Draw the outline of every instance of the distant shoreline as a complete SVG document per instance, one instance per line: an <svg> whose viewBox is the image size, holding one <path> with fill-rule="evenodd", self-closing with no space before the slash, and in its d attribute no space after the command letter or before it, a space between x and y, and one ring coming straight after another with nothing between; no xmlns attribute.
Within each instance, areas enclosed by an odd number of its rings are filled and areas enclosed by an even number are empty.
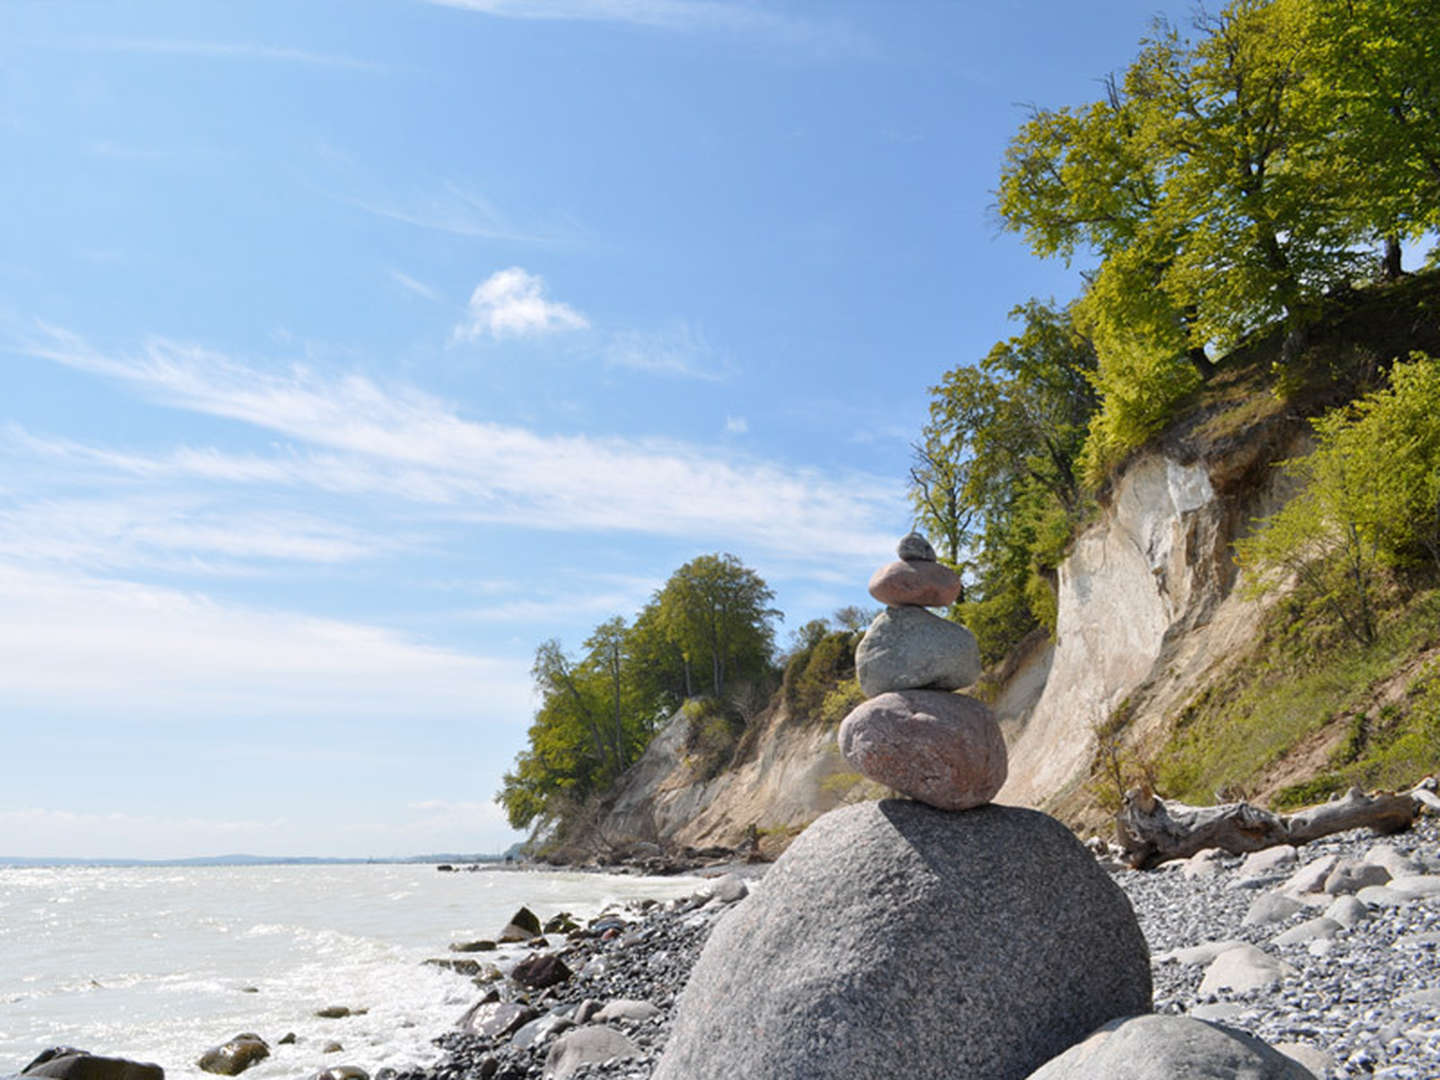
<svg viewBox="0 0 1440 1080"><path fill-rule="evenodd" d="M432 865L436 864L469 865L505 865L505 855L459 855L447 854L385 857L289 857L236 854L168 859L33 857L14 857L0 856L0 868L44 868L87 867L102 868L264 866L297 865Z"/></svg>

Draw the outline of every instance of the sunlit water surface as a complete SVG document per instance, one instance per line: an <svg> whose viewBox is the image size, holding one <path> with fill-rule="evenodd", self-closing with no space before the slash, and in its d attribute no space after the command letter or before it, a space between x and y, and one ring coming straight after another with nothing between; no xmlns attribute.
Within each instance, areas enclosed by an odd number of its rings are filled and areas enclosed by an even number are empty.
<svg viewBox="0 0 1440 1080"><path fill-rule="evenodd" d="M204 1050L242 1032L256 1032L272 1043L272 1058L244 1073L248 1080L303 1077L330 1064L353 1063L370 1070L430 1063L438 1057L430 1039L448 1028L480 994L468 979L421 964L427 957L446 956L449 942L494 936L520 904L529 905L542 920L562 910L587 918L613 901L688 895L700 884L693 878L652 879L571 873L489 871L440 873L431 865L378 865L173 868L0 868L0 1076L19 1071L40 1049L59 1044L159 1063L170 1078L203 1078L194 1062ZM369 1012L333 1021L314 1017L316 1010L331 1004ZM297 1033L296 1046L274 1046L287 1031ZM343 1044L342 1053L322 1053L331 1040Z"/></svg>

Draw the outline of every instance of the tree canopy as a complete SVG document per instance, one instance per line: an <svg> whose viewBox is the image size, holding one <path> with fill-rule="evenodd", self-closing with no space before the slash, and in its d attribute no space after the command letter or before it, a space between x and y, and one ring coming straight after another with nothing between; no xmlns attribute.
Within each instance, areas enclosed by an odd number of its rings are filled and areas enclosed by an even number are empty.
<svg viewBox="0 0 1440 1080"><path fill-rule="evenodd" d="M529 730L527 747L521 751L496 796L513 828L526 828L536 822L559 823L574 815L587 798L609 786L642 752L662 719L702 688L718 699L740 681L768 676L773 656L773 621L780 613L768 606L774 595L763 580L733 555L702 555L678 569L630 623L616 616L594 628L578 657L569 656L557 639L538 645L531 674L541 702Z"/></svg>
<svg viewBox="0 0 1440 1080"><path fill-rule="evenodd" d="M1075 465L1098 399L1094 388L1095 352L1088 339L1075 328L1071 310L1032 300L1010 313L1023 326L1019 334L996 344L978 365L963 364L946 373L931 393L930 417L914 450L910 494L919 524L933 535L944 537L942 558L972 577L960 615L976 634L987 662L997 658L1054 609L1048 578L1086 501Z"/></svg>
<svg viewBox="0 0 1440 1080"><path fill-rule="evenodd" d="M1386 242L1388 273L1398 273L1398 243L1440 227L1440 8L1413 0L1233 0L1217 14L1199 13L1188 35L1163 19L1156 20L1127 70L1106 80L1103 97L1086 105L1034 109L1008 147L996 195L1000 219L1042 256L1096 258L1073 318L1097 350L1095 384L1101 403L1083 461L1092 482L1165 423L1177 403L1215 370L1211 354L1228 350L1259 328L1281 319L1290 331L1287 357L1294 354L1323 294L1364 275L1375 245Z"/></svg>

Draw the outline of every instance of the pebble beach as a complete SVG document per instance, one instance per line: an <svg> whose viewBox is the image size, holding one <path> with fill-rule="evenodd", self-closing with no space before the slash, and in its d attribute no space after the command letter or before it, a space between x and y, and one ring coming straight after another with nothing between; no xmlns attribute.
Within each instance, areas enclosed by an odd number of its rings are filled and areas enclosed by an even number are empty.
<svg viewBox="0 0 1440 1080"><path fill-rule="evenodd" d="M1316 920L1336 898L1322 893L1307 896L1294 912L1267 922L1245 921L1260 899L1278 892L1300 869L1326 858L1361 863L1382 844L1426 874L1440 873L1440 823L1423 817L1411 831L1381 840L1363 829L1326 838L1299 848L1294 861L1267 855L1268 867L1257 873L1245 857L1221 855L1144 872L1113 868L1112 877L1128 896L1151 949L1156 1012L1196 1016L1253 1034L1295 1056L1319 1078L1383 1077L1389 1080L1436 1080L1440 1065L1440 899L1372 894L1354 925L1314 937L1306 931L1281 937ZM447 1032L436 1041L444 1056L435 1066L402 1074L395 1080L511 1080L547 1076L649 1080L666 1043L678 995L711 927L733 904L702 889L689 899L625 908L598 933L582 932L555 950L574 974L562 983L537 993L497 982L497 998L527 1002L536 1015L507 1035ZM1246 991L1202 987L1211 957L1193 947L1226 942L1251 945L1289 968L1271 984ZM611 1044L627 1052L588 1062L562 1062L552 1050L578 1017L595 1027L594 1009L614 1001L645 1004L620 1008L598 1023L629 1042ZM761 876L746 883L753 889L766 888Z"/></svg>

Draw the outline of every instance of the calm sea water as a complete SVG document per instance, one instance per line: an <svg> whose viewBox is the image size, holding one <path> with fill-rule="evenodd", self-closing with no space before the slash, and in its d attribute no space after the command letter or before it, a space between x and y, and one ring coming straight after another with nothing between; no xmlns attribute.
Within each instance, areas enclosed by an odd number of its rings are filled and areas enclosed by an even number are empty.
<svg viewBox="0 0 1440 1080"><path fill-rule="evenodd" d="M0 869L0 1075L16 1072L43 1048L59 1044L160 1063L170 1078L203 1078L193 1063L204 1050L241 1032L254 1031L272 1043L272 1058L244 1073L248 1080L292 1080L333 1064L354 1063L370 1070L430 1063L438 1056L429 1039L447 1029L480 994L465 978L423 966L426 957L447 956L449 942L495 936L520 904L528 904L542 920L562 910L588 918L613 901L689 895L700 883L694 878L651 879L584 874L494 871L443 873L424 865L351 865L330 867L108 868ZM313 1012L330 1004L369 1010L368 1014L337 1020L317 1019ZM274 1042L287 1032L297 1033L298 1045L278 1048ZM322 1046L334 1039L345 1051L325 1055Z"/></svg>

